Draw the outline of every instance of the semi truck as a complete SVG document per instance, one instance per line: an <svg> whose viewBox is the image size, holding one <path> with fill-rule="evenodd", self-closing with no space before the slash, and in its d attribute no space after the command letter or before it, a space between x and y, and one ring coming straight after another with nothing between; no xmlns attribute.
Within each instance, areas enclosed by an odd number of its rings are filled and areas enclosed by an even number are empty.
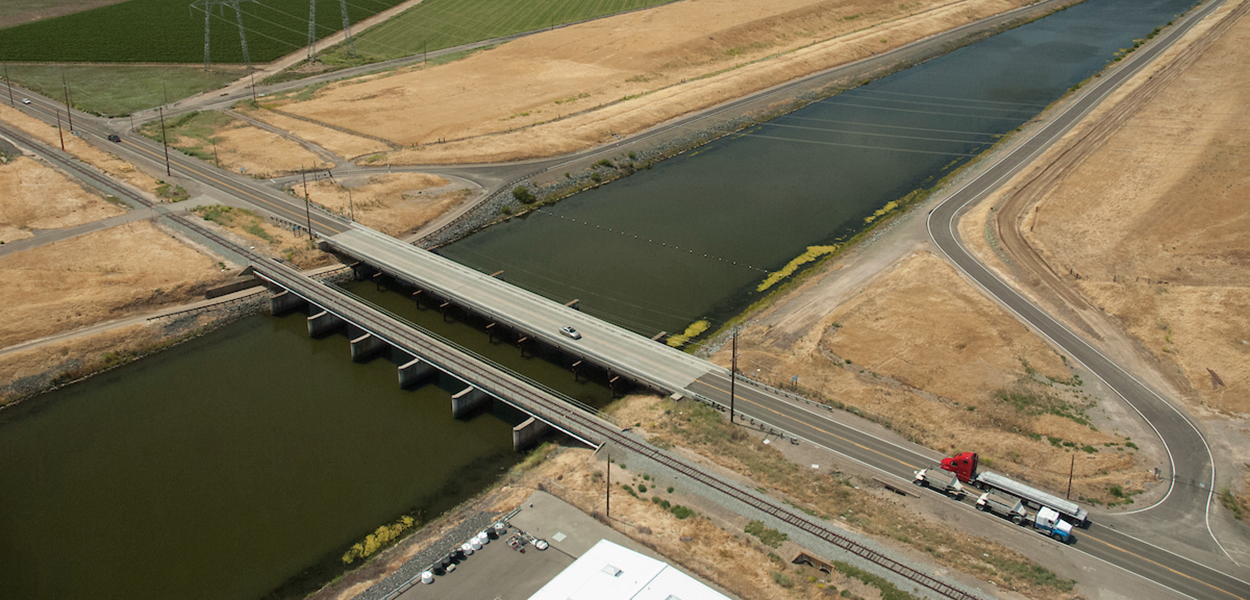
<svg viewBox="0 0 1250 600"><path fill-rule="evenodd" d="M1044 506L1031 518L1022 500L1016 500L1015 504L1004 503L994 498L990 492L985 492L978 499L976 503L978 509L989 512L1010 520L1015 524L1028 527L1059 542L1066 544L1072 541L1072 525L1062 519L1060 513Z"/></svg>
<svg viewBox="0 0 1250 600"><path fill-rule="evenodd" d="M959 482L971 485L984 491L997 491L1019 499L1025 507L1040 511L1044 508L1057 513L1060 519L1078 527L1086 528L1090 525L1088 511L1073 502L1058 497L992 472L978 472L979 460L975 452L964 452L953 457L941 459L941 469L954 473Z"/></svg>
<svg viewBox="0 0 1250 600"><path fill-rule="evenodd" d="M948 476L933 472L929 469L922 469L916 473L912 482L923 487L933 489L942 493L956 500L961 500L965 497L966 493L962 485L956 476Z"/></svg>

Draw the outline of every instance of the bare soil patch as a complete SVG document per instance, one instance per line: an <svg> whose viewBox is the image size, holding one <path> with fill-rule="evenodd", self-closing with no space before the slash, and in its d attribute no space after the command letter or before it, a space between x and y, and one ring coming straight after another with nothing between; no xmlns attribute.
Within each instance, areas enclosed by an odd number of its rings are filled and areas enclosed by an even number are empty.
<svg viewBox="0 0 1250 600"><path fill-rule="evenodd" d="M398 237L414 232L431 220L441 215L469 197L471 190L466 187L451 184L447 179L433 175L417 173L395 173L390 174L348 178L331 181L323 179L308 184L310 198L316 203L342 215L353 215L354 220L387 234Z"/></svg>
<svg viewBox="0 0 1250 600"><path fill-rule="evenodd" d="M1065 309L1079 327L1128 333L1134 351L1194 408L1210 407L1229 415L1250 414L1250 278L1250 154L1250 123L1242 110L1250 98L1250 78L1238 66L1250 59L1250 19L1239 17L1221 37L1207 34L1226 15L1245 12L1245 3L1233 3L1221 9L1160 60L1160 66L1145 70L1029 170L965 218L960 231L971 247L1020 280L1042 302Z"/></svg>
<svg viewBox="0 0 1250 600"><path fill-rule="evenodd" d="M916 2L857 0L691 0L527 37L453 63L425 68L417 67L338 83L316 90L311 99L276 100L282 110L410 147L389 156L394 163L490 162L550 156L587 148L770 86L871 55L1027 3L1020 0L924 0ZM323 143L314 131L306 138Z"/></svg>
<svg viewBox="0 0 1250 600"><path fill-rule="evenodd" d="M122 214L126 211L84 188L54 169L31 158L19 157L0 164L0 189L5 191L0 197L0 243L31 237L30 229L54 229L74 226Z"/></svg>
<svg viewBox="0 0 1250 600"><path fill-rule="evenodd" d="M973 289L945 262L927 252L915 252L868 283L855 296L839 305L827 304L821 317L800 334L774 325L785 319L790 302L811 310L802 288L780 300L744 327L739 343L739 367L748 375L781 385L797 374L801 388L813 398L827 398L865 414L917 443L947 453L973 449L989 460L988 467L1054 490L1065 487L1072 457L1077 455L1079 466L1072 496L1094 502L1119 503L1124 499L1109 493L1113 483L1136 492L1143 489L1147 479L1129 439L1109 427L1096 402L1064 359L1012 317ZM713 355L714 361L728 366L728 351Z"/></svg>
<svg viewBox="0 0 1250 600"><path fill-rule="evenodd" d="M159 201L156 195L160 181L140 171L133 165L117 156L99 149L89 143L70 134L68 128L63 125L65 147L68 152L114 177L150 194L153 201ZM56 148L60 148L60 139L56 125L51 125L29 116L19 110L0 104L0 119L49 145Z"/></svg>
<svg viewBox="0 0 1250 600"><path fill-rule="evenodd" d="M0 322L0 347L107 320L202 297L204 291L226 279L216 260L185 245L169 233L146 221L140 221L0 257L0 277L6 284L0 287L0 304L6 307L7 318Z"/></svg>

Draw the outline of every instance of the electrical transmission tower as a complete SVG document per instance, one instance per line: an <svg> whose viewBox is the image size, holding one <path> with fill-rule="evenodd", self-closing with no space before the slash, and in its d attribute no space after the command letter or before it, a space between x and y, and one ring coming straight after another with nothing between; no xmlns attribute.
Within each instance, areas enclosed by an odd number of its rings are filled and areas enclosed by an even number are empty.
<svg viewBox="0 0 1250 600"><path fill-rule="evenodd" d="M354 54L354 50L352 40L349 17L348 16L346 0L340 0L340 6L342 19L343 31L345 36L344 41L344 45L346 52L349 56Z"/></svg>
<svg viewBox="0 0 1250 600"><path fill-rule="evenodd" d="M315 30L316 26L316 0L310 0L308 36L308 62L315 62L316 58L315 44L317 39ZM344 44L345 52L350 56L355 54L353 44L349 18L347 8L346 0L340 0L340 6L344 38Z"/></svg>
<svg viewBox="0 0 1250 600"><path fill-rule="evenodd" d="M207 72L210 67L210 28L212 8L221 7L223 12L227 6L234 9L239 32L241 45L244 61L247 67L251 67L249 51L247 45L240 4L244 2L254 2L258 0L196 0L189 6L193 9L199 9L203 11L205 16L204 29L205 36L204 43L204 68Z"/></svg>
<svg viewBox="0 0 1250 600"><path fill-rule="evenodd" d="M316 39L315 27L316 23L316 0L309 0L310 4L309 16L308 39L307 47L308 51L307 59L310 64L315 61L316 53L315 47Z"/></svg>

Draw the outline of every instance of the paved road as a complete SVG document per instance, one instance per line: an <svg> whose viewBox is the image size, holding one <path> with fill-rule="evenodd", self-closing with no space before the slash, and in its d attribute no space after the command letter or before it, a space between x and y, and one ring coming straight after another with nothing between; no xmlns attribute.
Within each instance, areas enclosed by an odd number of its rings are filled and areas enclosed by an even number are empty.
<svg viewBox="0 0 1250 600"><path fill-rule="evenodd" d="M942 455L914 444L901 444L876 437L857 428L863 426L850 419L840 419L821 404L778 401L779 392L747 383L740 379L735 389L736 409L749 416L736 421L744 426L757 427L761 420L810 442L846 456L862 464L892 476L898 485L909 486L915 471L935 466ZM1244 580L1106 526L1098 517L1089 528L1076 530L1076 543L1070 548L1117 566L1193 598L1226 600L1235 598L1250 599L1250 584ZM727 404L729 395L728 371L707 374L687 388L714 401ZM985 515L985 530L977 532L990 538L1006 535L1019 527L993 516ZM969 496L963 503L967 510L972 510L976 496ZM1042 538L1039 543L1058 543ZM937 493L917 489L918 493Z"/></svg>
<svg viewBox="0 0 1250 600"><path fill-rule="evenodd" d="M326 243L442 300L448 300L565 351L588 360L649 387L727 405L729 394L729 373L725 369L471 269L430 252L420 251L380 233L356 229L329 238ZM736 393L736 409L748 416L738 422L755 426L762 422L897 478L898 483L907 486L915 470L933 466L942 455L922 447L886 441L856 428L864 425L815 405L740 378ZM1250 584L1099 523L1079 532L1077 549L1195 598L1250 598ZM557 331L562 325L571 325L584 335L579 341L566 338ZM1013 528L1009 523L986 516L987 527Z"/></svg>
<svg viewBox="0 0 1250 600"><path fill-rule="evenodd" d="M952 262L991 295L1105 382L1156 429L1167 450L1170 464L1171 488L1165 498L1148 510L1169 536L1221 556L1226 553L1210 531L1207 518L1215 481L1212 457L1203 436L1193 423L1170 403L1024 297L978 262L962 245L956 232L958 216L964 207L994 191L1002 183L1021 170L1068 131L1123 82L1141 69L1182 35L1196 22L1223 4L1217 1L1202 6L1148 45L1134 53L1117 68L1092 81L1085 92L1038 131L933 210L929 217L928 227L933 240Z"/></svg>
<svg viewBox="0 0 1250 600"><path fill-rule="evenodd" d="M475 272L459 266L441 265L448 273L428 274L431 254L420 252L389 238L351 226L337 219L314 214L314 228L330 236L330 242L425 289L431 289L528 331L546 341L616 369L623 374L663 389L683 390L715 399L715 393L727 398L727 371L550 302L523 298L525 293ZM1080 100L1037 136L1031 138L933 213L930 225L936 242L962 269L1103 378L1154 423L1171 449L1179 482L1165 501L1143 516L1160 525L1175 522L1180 533L1205 530L1205 512L1211 487L1211 462L1200 435L1180 413L995 278L964 252L950 226L961 206L983 194L1023 165L1083 115L1132 69L1139 68L1200 16L1220 5L1216 1L1124 61L1117 72L1099 79ZM909 479L911 471L936 459L932 452L896 445L855 430L779 395L740 386L742 407L748 414L891 474ZM1196 598L1250 597L1250 587L1246 583L1097 524L1082 536L1077 548ZM218 171L197 160L174 153L171 157L178 172L224 194L256 205L294 222L302 222L305 215L295 200L249 179ZM159 145L143 139L126 139L119 150L133 160L162 161ZM109 132L92 118L75 120L87 135L104 136ZM571 323L587 335L577 343L559 336L557 328ZM54 104L40 98L31 108L51 120ZM486 293L474 288L481 286L492 288Z"/></svg>

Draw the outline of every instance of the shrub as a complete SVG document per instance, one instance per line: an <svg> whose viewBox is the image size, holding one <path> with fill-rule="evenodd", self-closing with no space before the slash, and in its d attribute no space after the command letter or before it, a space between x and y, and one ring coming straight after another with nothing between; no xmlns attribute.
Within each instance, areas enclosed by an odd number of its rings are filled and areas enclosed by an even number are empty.
<svg viewBox="0 0 1250 600"><path fill-rule="evenodd" d="M779 547L781 543L788 539L787 534L778 531L767 527L759 520L751 520L745 528L745 532L758 538L762 543L773 548Z"/></svg>
<svg viewBox="0 0 1250 600"><path fill-rule="evenodd" d="M670 511L678 520L683 520L692 516L696 513L691 509L680 505L672 505Z"/></svg>
<svg viewBox="0 0 1250 600"><path fill-rule="evenodd" d="M538 198L527 188L523 186L518 186L512 190L512 194L515 199L525 204L531 204Z"/></svg>

